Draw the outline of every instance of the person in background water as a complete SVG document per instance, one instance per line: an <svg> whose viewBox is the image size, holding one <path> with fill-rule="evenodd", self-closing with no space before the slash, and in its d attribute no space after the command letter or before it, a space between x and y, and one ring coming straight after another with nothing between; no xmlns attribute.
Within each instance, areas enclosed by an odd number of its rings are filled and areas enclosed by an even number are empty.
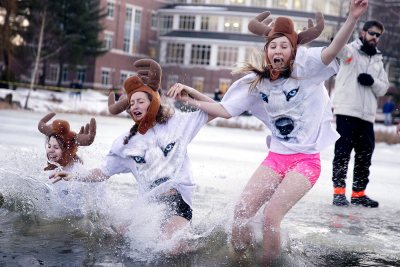
<svg viewBox="0 0 400 267"><path fill-rule="evenodd" d="M160 92L161 74L161 66L156 62L149 59L135 61L134 65L138 70L138 75L130 77L124 81L124 89L127 97L121 97L117 103L113 93L109 95L109 112L116 115L123 111L127 111L134 123L131 129L118 137L114 142L101 167L92 170L85 176L79 178L84 181L93 182L103 181L116 174L125 173L132 173L138 183L139 195L149 201L166 207L161 227L164 240L171 239L177 231L184 229L192 219L192 202L195 186L191 173L187 147L198 132L212 117L201 110L187 113L175 112L171 106L161 100ZM68 180L72 177L67 173L56 173L51 178L56 182L62 179ZM179 245L172 253L184 252L184 248ZM214 102L211 98L204 96L201 100Z"/></svg>
<svg viewBox="0 0 400 267"><path fill-rule="evenodd" d="M368 0L352 0L348 17L335 37L328 47L319 47L307 48L301 45L312 41L320 35L324 27L324 20L321 13L316 14L316 27L310 19L308 28L298 34L295 30L293 21L286 17L278 17L271 25L270 12L263 12L249 23L250 31L267 39L263 54L258 57L258 62L247 62L239 71L243 73L250 73L235 82L229 89L219 104L201 101L199 92L189 87L179 84L174 85L167 94L178 99L184 100L211 115L227 118L240 115L245 111L249 111L263 122L272 131L272 137L267 139L270 148L267 156L249 180L235 208L231 242L238 255L246 252L249 247L253 246L254 238L248 222L265 204L263 212L263 257L265 262L269 264L279 256L281 244L280 225L285 215L313 186L320 175L320 151L337 140L338 136L331 123L333 118L329 96L323 82L336 73L339 67L335 57L348 41L358 20L367 9ZM188 94L194 98L187 97Z"/></svg>
<svg viewBox="0 0 400 267"><path fill-rule="evenodd" d="M365 23L358 39L346 45L338 55L341 65L336 78L333 102L334 112L336 116L336 128L341 137L335 142L333 165L333 206L348 206L349 202L346 198L345 192L346 188L346 180L351 153L354 148L355 153L351 204L374 208L378 207L379 203L366 195L365 191L369 180L371 161L375 145L374 126L378 97L385 95L389 87L388 78L384 68L381 52L376 48L384 31L384 27L380 22L372 20Z"/></svg>
<svg viewBox="0 0 400 267"><path fill-rule="evenodd" d="M78 146L88 146L92 144L96 135L96 122L94 118L84 127L82 126L78 134L70 130L70 124L64 120L55 120L50 124L46 124L57 114L53 113L49 113L42 118L38 124L38 130L46 136L46 146L45 146L47 161L47 165L43 170L55 173L66 171L73 173L84 173L83 163L81 159L77 154ZM66 215L75 216L83 216L83 208L86 203L86 194L91 191L94 193L89 197L101 194L104 196L103 191L99 192L100 188L96 187L92 187L90 191L86 190L87 185L75 180L74 182L69 184L65 183L58 184L51 187L60 204L64 206L62 213Z"/></svg>
<svg viewBox="0 0 400 267"><path fill-rule="evenodd" d="M392 96L388 96L387 100L384 105L382 111L384 115L384 124L388 126L392 125L393 123L392 114L396 107L393 101L393 97Z"/></svg>

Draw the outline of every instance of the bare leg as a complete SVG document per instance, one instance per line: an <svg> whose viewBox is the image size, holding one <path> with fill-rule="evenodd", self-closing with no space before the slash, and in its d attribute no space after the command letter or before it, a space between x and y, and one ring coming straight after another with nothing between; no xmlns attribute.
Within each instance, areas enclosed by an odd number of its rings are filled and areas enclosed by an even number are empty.
<svg viewBox="0 0 400 267"><path fill-rule="evenodd" d="M263 240L264 254L264 259L268 264L279 256L281 244L280 225L283 218L292 207L313 187L305 176L296 172L289 172L274 193L265 207L264 212Z"/></svg>
<svg viewBox="0 0 400 267"><path fill-rule="evenodd" d="M188 220L180 216L174 215L167 220L163 223L162 228L163 238L167 240L172 238L174 234L175 233L180 230L187 226L189 222Z"/></svg>
<svg viewBox="0 0 400 267"><path fill-rule="evenodd" d="M252 243L252 234L250 230L246 225L249 218L253 217L264 203L270 199L280 182L280 176L270 168L260 165L250 179L241 195L239 200L235 207L234 216L234 220L232 232L232 238L231 242L236 252L244 252Z"/></svg>
<svg viewBox="0 0 400 267"><path fill-rule="evenodd" d="M173 215L167 220L163 223L162 228L162 232L163 236L161 237L165 240L168 240L172 238L176 232L185 228L189 223L189 221L181 216ZM179 241L175 247L170 250L170 254L172 255L176 255L187 252L190 248L183 242Z"/></svg>

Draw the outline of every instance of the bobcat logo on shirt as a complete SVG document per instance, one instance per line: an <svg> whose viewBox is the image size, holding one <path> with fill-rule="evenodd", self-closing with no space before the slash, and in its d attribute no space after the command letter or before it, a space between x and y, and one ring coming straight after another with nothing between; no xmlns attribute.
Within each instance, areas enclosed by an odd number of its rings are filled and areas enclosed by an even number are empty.
<svg viewBox="0 0 400 267"><path fill-rule="evenodd" d="M260 97L263 101L265 109L269 115L270 119L271 130L275 136L282 140L290 142L295 142L295 139L298 133L303 127L302 113L305 109L304 100L305 97L300 86L300 81L290 78L278 85L274 85L268 88L266 86L262 86L259 90Z"/></svg>
<svg viewBox="0 0 400 267"><path fill-rule="evenodd" d="M179 138L166 135L158 138L139 139L134 140L131 147L126 150L126 154L134 161L138 174L143 181L147 185L148 189L151 189L163 182L175 177L183 162L185 153L179 152L180 146Z"/></svg>

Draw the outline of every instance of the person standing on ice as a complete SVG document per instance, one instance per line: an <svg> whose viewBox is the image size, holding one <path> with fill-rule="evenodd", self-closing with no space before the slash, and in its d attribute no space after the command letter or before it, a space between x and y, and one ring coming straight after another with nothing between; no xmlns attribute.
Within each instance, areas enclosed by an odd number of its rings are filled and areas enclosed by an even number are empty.
<svg viewBox="0 0 400 267"><path fill-rule="evenodd" d="M352 190L350 202L354 205L375 208L379 207L379 202L368 197L365 193L369 180L371 161L375 145L375 139L374 126L378 97L385 95L389 87L389 81L384 67L382 53L376 48L384 31L382 23L375 21L367 21L363 26L360 37L344 47L338 55L341 65L336 78L335 92L333 100L334 113L336 117L336 129L341 137L335 142L332 177L333 187L333 206L346 206L350 204L345 195L346 185L346 180L351 153L354 149L354 164Z"/></svg>

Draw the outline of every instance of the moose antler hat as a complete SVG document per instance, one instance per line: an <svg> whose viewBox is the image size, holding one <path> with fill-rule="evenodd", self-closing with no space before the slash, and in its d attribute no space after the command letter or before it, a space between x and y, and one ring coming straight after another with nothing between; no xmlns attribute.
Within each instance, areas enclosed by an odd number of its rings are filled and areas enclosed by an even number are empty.
<svg viewBox="0 0 400 267"><path fill-rule="evenodd" d="M54 136L62 141L62 146L63 150L62 157L57 163L64 167L75 159L78 146L88 146L92 144L95 138L96 134L96 122L94 118L91 119L89 124L86 124L86 127L82 126L78 134L70 130L70 126L68 121L62 120L54 120L51 124L47 124L57 113L49 113L40 120L38 124L38 130L42 133L48 137ZM49 165L44 169L47 170L53 169L56 167L54 165L49 163Z"/></svg>
<svg viewBox="0 0 400 267"><path fill-rule="evenodd" d="M316 23L315 27L312 20L308 18L308 27L304 28L302 32L298 33L295 31L294 26L292 19L285 17L277 17L271 26L273 19L269 18L271 12L265 10L249 22L248 27L249 31L257 35L262 36L268 39L275 34L278 33L282 34L288 38L294 49L299 45L308 43L315 39L320 35L324 28L324 19L322 13L318 11L315 15Z"/></svg>
<svg viewBox="0 0 400 267"><path fill-rule="evenodd" d="M114 94L110 93L108 100L108 105L110 113L116 115L128 109L130 100L133 93L140 92L145 92L151 95L151 101L146 116L139 121L134 121L139 124L138 131L141 134L145 134L149 129L153 127L156 121L156 117L161 104L161 100L158 91L160 87L162 71L160 65L155 61L151 59L142 59L134 62L134 65L137 69L138 75L132 76L126 79L123 86L127 97L121 97L116 103Z"/></svg>

